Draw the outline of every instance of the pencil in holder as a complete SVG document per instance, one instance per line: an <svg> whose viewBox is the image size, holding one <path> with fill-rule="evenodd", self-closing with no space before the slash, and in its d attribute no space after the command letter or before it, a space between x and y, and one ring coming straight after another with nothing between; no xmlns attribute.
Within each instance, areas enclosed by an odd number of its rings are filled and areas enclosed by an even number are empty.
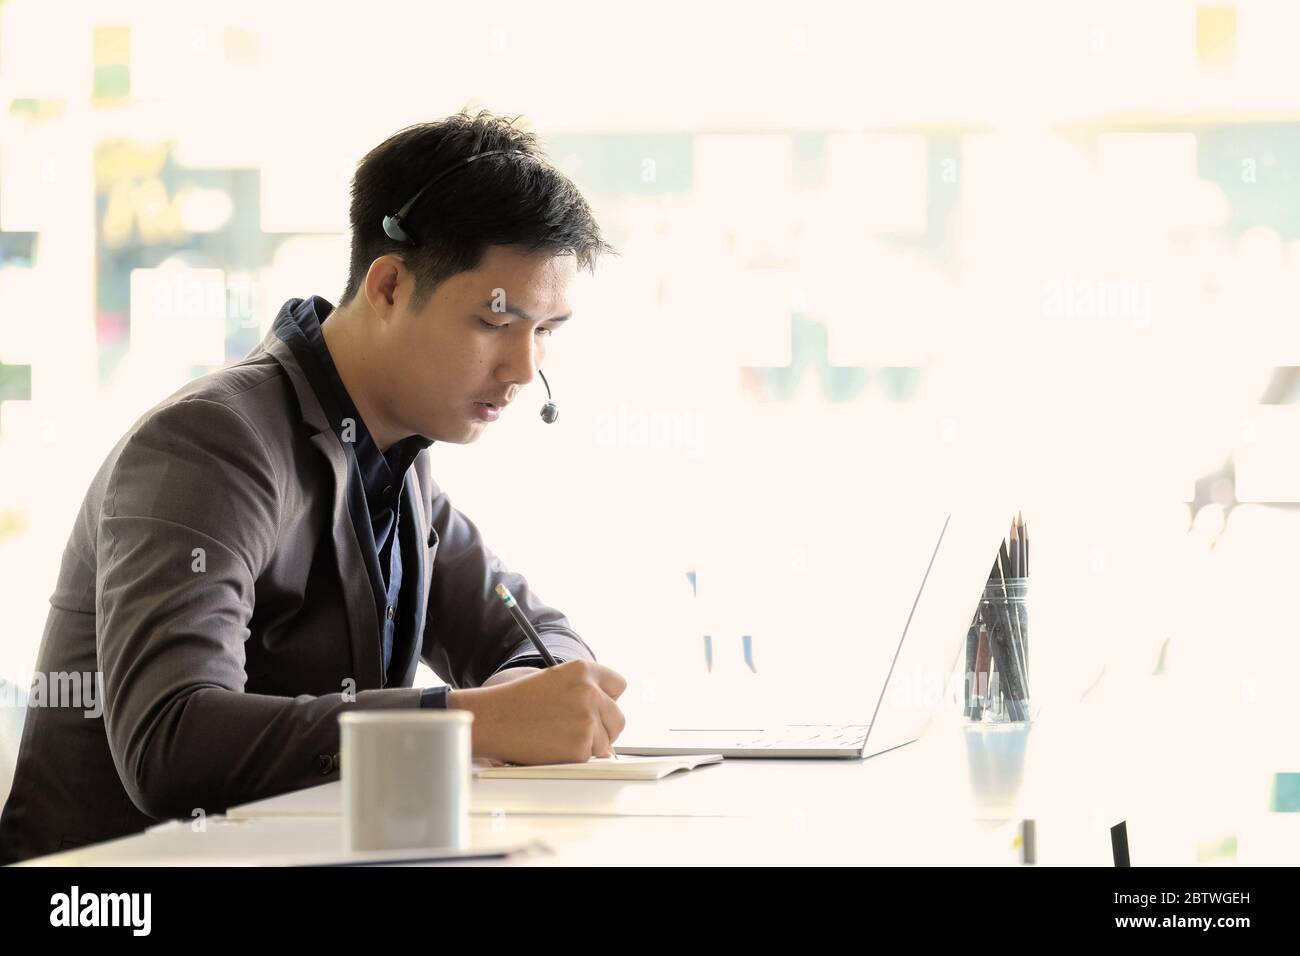
<svg viewBox="0 0 1300 956"><path fill-rule="evenodd" d="M986 723L1020 722L1031 720L1028 644L1029 634L1028 599L1028 578L993 576L987 583L967 633L965 717L969 720Z"/></svg>

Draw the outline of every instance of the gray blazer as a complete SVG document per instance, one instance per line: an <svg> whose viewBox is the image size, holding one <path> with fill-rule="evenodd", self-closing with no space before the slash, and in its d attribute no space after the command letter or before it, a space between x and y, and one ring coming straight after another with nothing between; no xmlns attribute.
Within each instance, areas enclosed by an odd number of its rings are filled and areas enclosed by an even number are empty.
<svg viewBox="0 0 1300 956"><path fill-rule="evenodd" d="M400 535L414 553L406 572L415 578L411 642L393 649L397 686L385 687L376 602L354 519L359 483L354 457L335 434L289 347L272 331L244 361L191 382L141 417L111 451L89 487L66 547L42 641L11 794L0 818L0 863L138 832L159 819L215 814L240 803L337 779L338 714L350 709L417 708L421 691L410 686L421 659L452 687L477 686L511 659L535 653L491 589L504 580L558 659L596 659L560 613L544 604L486 548L476 527L454 508L431 477L428 451L422 451L404 477ZM80 675L83 694L68 693L72 675Z"/></svg>

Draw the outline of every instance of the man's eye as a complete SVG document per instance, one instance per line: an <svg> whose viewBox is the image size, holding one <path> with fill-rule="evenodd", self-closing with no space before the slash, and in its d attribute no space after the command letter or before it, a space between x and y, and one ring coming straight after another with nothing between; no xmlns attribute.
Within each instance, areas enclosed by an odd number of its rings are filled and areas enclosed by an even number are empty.
<svg viewBox="0 0 1300 956"><path fill-rule="evenodd" d="M545 328L540 327L535 331L539 334L543 334L549 337L553 332L553 330Z"/></svg>
<svg viewBox="0 0 1300 956"><path fill-rule="evenodd" d="M482 325L489 329L496 330L500 330L507 327L508 323L501 324L499 325L488 322L480 318L479 320Z"/></svg>

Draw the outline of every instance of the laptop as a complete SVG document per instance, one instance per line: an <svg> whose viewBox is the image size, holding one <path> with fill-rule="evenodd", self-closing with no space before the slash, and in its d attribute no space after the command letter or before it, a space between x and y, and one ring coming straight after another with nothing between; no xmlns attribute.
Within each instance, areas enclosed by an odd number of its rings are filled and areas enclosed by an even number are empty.
<svg viewBox="0 0 1300 956"><path fill-rule="evenodd" d="M935 527L936 538L923 567L915 569L919 580L904 627L896 640L882 642L879 666L883 672L878 693L863 707L864 721L852 724L784 723L769 726L750 721L733 727L671 727L616 742L614 752L627 755L660 756L718 753L727 758L865 758L903 746L921 737L957 668L957 654L964 654L966 634L996 550L1001 519L971 512L948 512Z"/></svg>

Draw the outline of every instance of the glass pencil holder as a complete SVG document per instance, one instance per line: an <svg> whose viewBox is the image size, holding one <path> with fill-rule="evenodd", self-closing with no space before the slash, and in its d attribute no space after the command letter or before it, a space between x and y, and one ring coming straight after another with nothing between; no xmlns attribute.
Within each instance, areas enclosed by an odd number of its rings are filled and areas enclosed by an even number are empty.
<svg viewBox="0 0 1300 956"><path fill-rule="evenodd" d="M986 585L966 637L965 696L963 716L968 723L987 724L1029 723L1034 711L1030 680L1028 589L1028 577L992 578Z"/></svg>

